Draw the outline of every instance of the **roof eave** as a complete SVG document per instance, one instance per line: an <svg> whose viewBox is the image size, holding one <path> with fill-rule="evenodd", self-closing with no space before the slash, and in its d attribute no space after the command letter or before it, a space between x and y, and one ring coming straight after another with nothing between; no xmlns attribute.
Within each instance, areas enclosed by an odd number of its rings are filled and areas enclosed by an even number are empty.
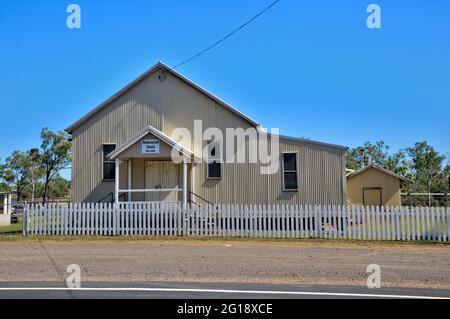
<svg viewBox="0 0 450 319"><path fill-rule="evenodd" d="M329 143L313 140L295 137L283 135L278 135L280 139L288 140L289 141L300 142L318 145L323 146L340 149L344 150L348 150L349 148L346 146L335 144Z"/></svg>
<svg viewBox="0 0 450 319"><path fill-rule="evenodd" d="M123 94L129 89L154 71L159 67L163 66L162 62L158 62L148 70L143 73L114 94L87 113L75 122L65 129L66 132L70 134L77 128L92 116L102 109L103 107L112 102Z"/></svg>
<svg viewBox="0 0 450 319"><path fill-rule="evenodd" d="M379 170L383 172L399 179L400 180L404 181L408 181L408 179L402 176L384 168L374 164L370 164L348 175L346 178L349 179L353 177L362 173L370 168L373 168Z"/></svg>

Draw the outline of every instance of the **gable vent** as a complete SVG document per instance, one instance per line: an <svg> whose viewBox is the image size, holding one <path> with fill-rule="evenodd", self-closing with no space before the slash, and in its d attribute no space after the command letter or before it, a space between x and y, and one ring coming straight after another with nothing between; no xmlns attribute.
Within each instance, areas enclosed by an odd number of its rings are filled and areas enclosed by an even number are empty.
<svg viewBox="0 0 450 319"><path fill-rule="evenodd" d="M158 74L158 78L160 81L164 81L166 79L166 75L164 71L162 71Z"/></svg>

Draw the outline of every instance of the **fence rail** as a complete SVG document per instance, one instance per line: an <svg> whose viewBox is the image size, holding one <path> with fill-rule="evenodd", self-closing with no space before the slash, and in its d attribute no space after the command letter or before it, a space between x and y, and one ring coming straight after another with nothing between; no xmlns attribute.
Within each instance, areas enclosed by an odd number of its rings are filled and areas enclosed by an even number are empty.
<svg viewBox="0 0 450 319"><path fill-rule="evenodd" d="M408 241L431 241L450 242L450 209L439 207L384 207L292 205L188 205L185 209L181 203L145 202L141 203L101 204L79 204L59 205L55 204L37 205L28 205L25 210L23 235L83 235L108 236L119 235L225 237L278 238L307 238Z"/></svg>

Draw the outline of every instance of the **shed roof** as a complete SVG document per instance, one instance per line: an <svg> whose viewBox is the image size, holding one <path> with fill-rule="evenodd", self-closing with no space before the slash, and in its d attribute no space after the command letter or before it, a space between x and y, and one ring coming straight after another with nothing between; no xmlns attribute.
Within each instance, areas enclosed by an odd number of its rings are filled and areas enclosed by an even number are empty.
<svg viewBox="0 0 450 319"><path fill-rule="evenodd" d="M390 175L404 181L408 180L404 177L391 171L384 168L375 164L370 164L358 170L347 175L347 179L349 179L353 177L362 173L371 168L373 168L382 172L386 174Z"/></svg>

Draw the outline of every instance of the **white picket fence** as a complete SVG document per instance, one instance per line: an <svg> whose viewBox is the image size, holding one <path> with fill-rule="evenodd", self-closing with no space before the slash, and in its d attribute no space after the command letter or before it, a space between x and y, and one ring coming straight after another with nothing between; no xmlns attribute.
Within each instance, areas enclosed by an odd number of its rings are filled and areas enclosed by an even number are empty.
<svg viewBox="0 0 450 319"><path fill-rule="evenodd" d="M349 206L297 205L189 205L185 208L180 203L146 202L133 203L110 204L30 205L25 208L23 235L102 235L111 236L115 235L228 237L275 238L320 238L365 240L430 241L450 242L450 209L435 207L371 207Z"/></svg>

